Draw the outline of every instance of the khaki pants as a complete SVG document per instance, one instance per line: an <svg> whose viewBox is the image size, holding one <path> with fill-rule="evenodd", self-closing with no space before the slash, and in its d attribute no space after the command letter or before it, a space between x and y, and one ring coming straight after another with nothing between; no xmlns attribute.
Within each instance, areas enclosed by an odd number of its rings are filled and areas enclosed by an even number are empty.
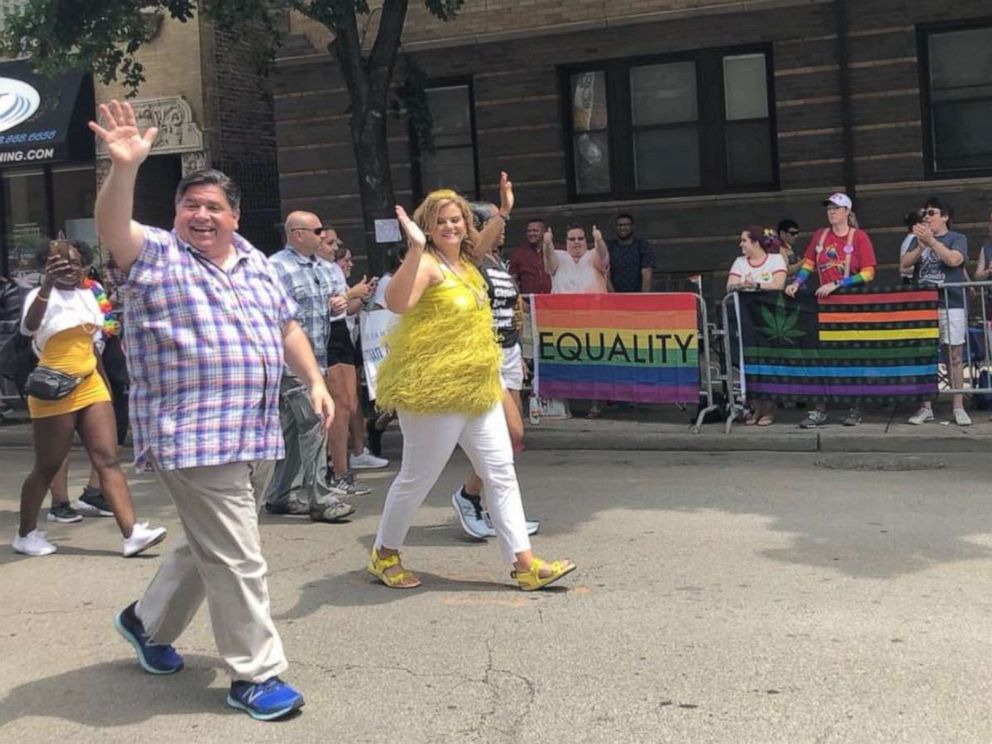
<svg viewBox="0 0 992 744"><path fill-rule="evenodd" d="M165 471L156 468L158 478L173 499L185 533L174 545L139 602L136 613L153 641L171 645L186 629L206 597L217 648L232 679L260 682L284 671L288 667L280 639L272 621L266 581L267 565L262 555L257 515L274 468L273 461L257 461Z"/></svg>

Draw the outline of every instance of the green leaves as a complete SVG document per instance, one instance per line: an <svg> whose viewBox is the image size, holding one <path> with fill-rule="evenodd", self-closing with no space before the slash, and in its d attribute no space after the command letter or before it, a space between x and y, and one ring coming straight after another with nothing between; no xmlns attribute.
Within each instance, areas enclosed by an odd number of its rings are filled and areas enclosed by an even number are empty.
<svg viewBox="0 0 992 744"><path fill-rule="evenodd" d="M798 327L800 318L800 309L798 305L790 312L786 307L783 293L779 293L775 306L774 313L766 303L760 307L760 314L765 324L757 328L758 332L773 342L795 345L797 339L805 336L805 332Z"/></svg>

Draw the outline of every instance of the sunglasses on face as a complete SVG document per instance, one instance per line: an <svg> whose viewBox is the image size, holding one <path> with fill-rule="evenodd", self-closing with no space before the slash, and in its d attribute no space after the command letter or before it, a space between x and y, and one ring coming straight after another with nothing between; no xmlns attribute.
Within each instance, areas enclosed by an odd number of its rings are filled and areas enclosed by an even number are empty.
<svg viewBox="0 0 992 744"><path fill-rule="evenodd" d="M795 229L791 229L786 232L791 236L795 237L800 234L800 231Z"/></svg>
<svg viewBox="0 0 992 744"><path fill-rule="evenodd" d="M315 228L307 228L301 227L293 228L294 231L310 232L319 237L326 229L322 226Z"/></svg>

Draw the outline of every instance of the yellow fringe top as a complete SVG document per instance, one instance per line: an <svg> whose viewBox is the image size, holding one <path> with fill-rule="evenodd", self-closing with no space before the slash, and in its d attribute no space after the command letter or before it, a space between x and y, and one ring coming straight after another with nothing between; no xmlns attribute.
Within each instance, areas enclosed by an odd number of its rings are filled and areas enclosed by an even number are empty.
<svg viewBox="0 0 992 744"><path fill-rule="evenodd" d="M503 398L499 373L502 357L494 331L485 280L474 266L462 261L462 275L456 276L445 266L438 262L443 278L441 283L427 288L415 306L402 315L394 328L383 340L388 352L378 371L376 406L384 409L395 408L418 414L457 413L476 416L490 409ZM435 260L429 253L422 260ZM483 300L480 308L478 298Z"/></svg>

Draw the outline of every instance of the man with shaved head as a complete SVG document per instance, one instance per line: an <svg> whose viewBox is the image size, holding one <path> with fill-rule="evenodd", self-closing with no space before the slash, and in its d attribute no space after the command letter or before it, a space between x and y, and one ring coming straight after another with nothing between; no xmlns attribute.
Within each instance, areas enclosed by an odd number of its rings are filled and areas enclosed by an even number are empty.
<svg viewBox="0 0 992 744"><path fill-rule="evenodd" d="M294 516L309 516L313 521L336 522L354 512L354 507L341 501L327 482L325 462L326 432L308 402L308 389L288 369L283 372L280 388L280 417L285 443L286 457L278 462L266 496L267 513ZM310 212L293 211L285 219L285 247L270 258L287 292L295 301L298 308L296 319L308 337L320 369L326 372L330 317L344 312L347 302L345 295L348 290L316 255L326 231L318 217Z"/></svg>

